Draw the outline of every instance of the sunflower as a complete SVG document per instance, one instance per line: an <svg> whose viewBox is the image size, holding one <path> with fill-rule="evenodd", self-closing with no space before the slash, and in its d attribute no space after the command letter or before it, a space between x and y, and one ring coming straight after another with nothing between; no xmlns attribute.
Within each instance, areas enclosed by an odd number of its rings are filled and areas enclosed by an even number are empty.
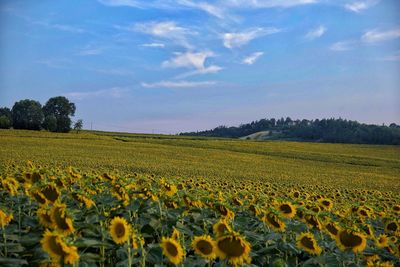
<svg viewBox="0 0 400 267"><path fill-rule="evenodd" d="M230 226L225 219L220 219L218 222L213 225L213 230L214 234L218 237L223 235L224 234L232 231L231 227Z"/></svg>
<svg viewBox="0 0 400 267"><path fill-rule="evenodd" d="M2 181L2 185L5 190L8 191L11 196L13 196L17 195L19 186L20 186L18 181L16 179L9 177L3 180Z"/></svg>
<svg viewBox="0 0 400 267"><path fill-rule="evenodd" d="M0 209L0 227L2 227L2 228L6 226L10 223L13 218L13 215L7 215L5 212Z"/></svg>
<svg viewBox="0 0 400 267"><path fill-rule="evenodd" d="M114 217L111 222L110 224L109 231L112 238L116 244L122 244L128 241L130 233L130 227L125 218L118 217Z"/></svg>
<svg viewBox="0 0 400 267"><path fill-rule="evenodd" d="M30 189L29 195L40 204L45 205L49 204L48 203L47 199L45 197L40 191L39 189L33 189L33 187L31 191Z"/></svg>
<svg viewBox="0 0 400 267"><path fill-rule="evenodd" d="M193 239L192 244L192 246L196 253L202 257L207 260L212 260L216 258L216 254L215 252L216 248L215 241L208 235L204 235L202 236L197 236Z"/></svg>
<svg viewBox="0 0 400 267"><path fill-rule="evenodd" d="M68 246L63 240L61 235L57 233L46 230L43 237L41 241L42 247L45 252L49 254L52 259L56 261L63 259L65 264L73 264L79 260L79 255L75 246Z"/></svg>
<svg viewBox="0 0 400 267"><path fill-rule="evenodd" d="M37 210L37 216L39 220L39 223L43 226L48 228L52 228L53 226L53 222L51 218L50 212L51 211L45 208L46 207L42 207Z"/></svg>
<svg viewBox="0 0 400 267"><path fill-rule="evenodd" d="M53 203L57 201L60 196L60 192L56 186L52 184L48 184L50 185L47 185L40 190L40 193L51 203Z"/></svg>
<svg viewBox="0 0 400 267"><path fill-rule="evenodd" d="M53 207L50 214L53 225L58 231L66 235L71 234L75 231L73 224L73 222L71 218L67 217L66 212L66 205L64 204L58 204L54 206Z"/></svg>
<svg viewBox="0 0 400 267"><path fill-rule="evenodd" d="M178 241L179 241L181 234L179 231L180 230L178 230L174 227L171 237L172 238Z"/></svg>
<svg viewBox="0 0 400 267"><path fill-rule="evenodd" d="M318 204L325 210L330 211L333 207L333 201L327 198L323 198L318 200Z"/></svg>
<svg viewBox="0 0 400 267"><path fill-rule="evenodd" d="M336 224L338 223L333 222L329 222L325 224L324 227L327 233L334 239L335 239L337 235L340 230L340 227Z"/></svg>
<svg viewBox="0 0 400 267"><path fill-rule="evenodd" d="M290 203L288 202L283 202L278 205L278 209L284 217L289 218L293 218L295 216L296 212L296 207Z"/></svg>
<svg viewBox="0 0 400 267"><path fill-rule="evenodd" d="M163 250L163 255L167 257L170 262L176 265L177 265L182 261L184 254L182 246L174 239L165 237L162 237L161 244L162 252Z"/></svg>
<svg viewBox="0 0 400 267"><path fill-rule="evenodd" d="M385 231L394 233L398 233L400 228L398 223L395 221L388 221L385 225Z"/></svg>
<svg viewBox="0 0 400 267"><path fill-rule="evenodd" d="M375 239L375 243L378 248L384 248L389 246L389 239L387 235L382 234L380 235Z"/></svg>
<svg viewBox="0 0 400 267"><path fill-rule="evenodd" d="M336 242L338 246L341 250L351 249L354 253L361 252L365 249L367 241L365 235L362 235L364 234L353 231L344 229L344 230L339 231L338 235L336 237Z"/></svg>
<svg viewBox="0 0 400 267"><path fill-rule="evenodd" d="M318 245L313 234L309 232L305 233L303 233L298 236L297 241L297 247L313 255L318 255L321 253L322 249Z"/></svg>
<svg viewBox="0 0 400 267"><path fill-rule="evenodd" d="M165 184L164 186L165 192L165 193L168 197L172 197L177 191L177 187L174 185Z"/></svg>
<svg viewBox="0 0 400 267"><path fill-rule="evenodd" d="M266 223L275 230L282 232L285 230L286 226L284 222L276 215L273 213L271 212L264 216L263 221Z"/></svg>
<svg viewBox="0 0 400 267"><path fill-rule="evenodd" d="M307 224L312 227L317 229L321 229L321 223L317 217L313 215L306 215L304 218Z"/></svg>
<svg viewBox="0 0 400 267"><path fill-rule="evenodd" d="M232 232L228 234L220 237L216 240L216 255L223 260L227 258L229 263L236 266L245 263L250 263L251 259L249 255L251 248L249 243L242 237L238 233Z"/></svg>

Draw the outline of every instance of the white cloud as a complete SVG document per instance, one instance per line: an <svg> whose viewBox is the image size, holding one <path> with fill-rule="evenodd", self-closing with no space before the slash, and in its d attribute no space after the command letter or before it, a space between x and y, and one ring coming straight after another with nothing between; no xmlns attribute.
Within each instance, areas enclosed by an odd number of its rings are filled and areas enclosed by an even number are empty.
<svg viewBox="0 0 400 267"><path fill-rule="evenodd" d="M255 63L264 53L265 52L256 52L252 54L242 60L242 64L251 65Z"/></svg>
<svg viewBox="0 0 400 267"><path fill-rule="evenodd" d="M79 52L78 51L78 55L83 56L87 56L98 55L102 53L103 51L103 49L101 48L86 48L84 49Z"/></svg>
<svg viewBox="0 0 400 267"><path fill-rule="evenodd" d="M259 37L270 34L272 34L280 32L280 30L276 28L254 28L256 29L251 29L243 32L239 32L233 33L234 32L224 33L222 36L223 40L223 44L226 48L230 48L239 47L248 43L252 40Z"/></svg>
<svg viewBox="0 0 400 267"><path fill-rule="evenodd" d="M364 1L358 1L351 3L345 4L345 6L344 6L347 10L358 13L371 7L375 5L380 1L378 0L368 0Z"/></svg>
<svg viewBox="0 0 400 267"><path fill-rule="evenodd" d="M71 92L63 94L65 96L72 99L79 100L83 100L88 98L99 97L103 97L120 98L124 96L129 90L126 88L114 87L112 88L94 91L89 91Z"/></svg>
<svg viewBox="0 0 400 267"><path fill-rule="evenodd" d="M193 67L197 69L204 69L205 67L205 60L209 57L215 56L212 52L208 51L203 51L205 52L200 52L194 53L190 52L182 53L175 53L175 57L169 60L163 62L162 65L164 67L177 68L184 67L191 68Z"/></svg>
<svg viewBox="0 0 400 267"><path fill-rule="evenodd" d="M166 46L162 43L149 43L145 44L140 45L144 47L160 48L164 48Z"/></svg>
<svg viewBox="0 0 400 267"><path fill-rule="evenodd" d="M339 41L341 42L337 42L331 45L330 48L333 51L339 51L337 52L352 50L354 47L354 42L352 41Z"/></svg>
<svg viewBox="0 0 400 267"><path fill-rule="evenodd" d="M226 17L226 12L221 6L213 5L209 3L205 2L194 2L187 0L178 0L177 3L187 7L189 7L201 10L209 14L218 18L222 19Z"/></svg>
<svg viewBox="0 0 400 267"><path fill-rule="evenodd" d="M142 87L149 88L189 88L204 87L212 85L214 85L217 83L214 81L203 81L197 82L189 81L185 81L181 80L183 81L163 81L152 83L144 83L146 82L141 83Z"/></svg>
<svg viewBox="0 0 400 267"><path fill-rule="evenodd" d="M394 54L384 57L383 57L378 60L385 61L400 61L400 51L395 52Z"/></svg>
<svg viewBox="0 0 400 267"><path fill-rule="evenodd" d="M326 27L325 27L321 25L321 26L318 27L309 31L305 36L305 38L309 40L313 40L322 36L326 31L327 30Z"/></svg>
<svg viewBox="0 0 400 267"><path fill-rule="evenodd" d="M187 48L192 48L187 39L188 35L196 35L196 32L186 28L178 26L174 21L166 21L162 22L156 22L138 23L134 25L133 30L135 30L147 34L157 37L166 39L171 40L177 44Z"/></svg>
<svg viewBox="0 0 400 267"><path fill-rule="evenodd" d="M400 38L400 28L396 29L385 31L371 30L364 33L364 34L361 38L362 41L368 43L373 43L387 41L395 39Z"/></svg>

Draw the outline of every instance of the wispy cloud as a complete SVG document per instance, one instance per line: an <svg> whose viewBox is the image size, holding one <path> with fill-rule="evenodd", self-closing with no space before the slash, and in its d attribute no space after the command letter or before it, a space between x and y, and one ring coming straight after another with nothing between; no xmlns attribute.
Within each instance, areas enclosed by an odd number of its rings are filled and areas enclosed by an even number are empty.
<svg viewBox="0 0 400 267"><path fill-rule="evenodd" d="M330 50L339 52L351 50L354 48L354 41L341 41L339 42L333 43L330 47L329 46Z"/></svg>
<svg viewBox="0 0 400 267"><path fill-rule="evenodd" d="M155 22L138 23L133 26L133 30L147 34L157 37L173 41L176 44L188 48L193 48L188 41L188 36L198 34L196 32L184 27L178 26L176 22L172 21Z"/></svg>
<svg viewBox="0 0 400 267"><path fill-rule="evenodd" d="M362 41L368 43L375 43L380 42L393 40L399 38L400 38L400 28L396 28L398 29L394 29L386 31L382 31L376 30L376 29L365 32L361 38Z"/></svg>
<svg viewBox="0 0 400 267"><path fill-rule="evenodd" d="M391 55L386 56L379 59L379 60L384 61L400 61L400 50L398 51L397 51Z"/></svg>
<svg viewBox="0 0 400 267"><path fill-rule="evenodd" d="M187 0L178 0L177 3L182 5L188 7L201 10L207 13L220 19L226 18L227 17L226 10L221 6L215 5L205 2L195 2Z"/></svg>
<svg viewBox="0 0 400 267"><path fill-rule="evenodd" d="M378 0L368 0L364 1L358 1L350 3L345 4L345 6L344 6L347 10L358 13L371 7L375 5L380 1Z"/></svg>
<svg viewBox="0 0 400 267"><path fill-rule="evenodd" d="M63 95L72 99L77 100L83 100L89 98L98 97L102 97L121 98L130 90L126 88L114 87L112 88L94 91L84 91L74 92L64 93Z"/></svg>
<svg viewBox="0 0 400 267"><path fill-rule="evenodd" d="M116 68L115 69L111 68L112 69L88 69L88 70L96 72L103 74L109 75L122 76L131 76L135 74L135 72L128 70Z"/></svg>
<svg viewBox="0 0 400 267"><path fill-rule="evenodd" d="M272 28L256 28L241 32L232 32L224 33L222 36L223 42L223 44L226 48L230 48L239 47L248 43L252 40L256 38L258 38L265 35L272 34L280 32L280 30L276 28L270 27Z"/></svg>
<svg viewBox="0 0 400 267"><path fill-rule="evenodd" d="M268 8L281 7L286 8L304 5L313 4L320 2L318 1L320 0L226 0L226 4L234 7L245 8Z"/></svg>
<svg viewBox="0 0 400 267"><path fill-rule="evenodd" d="M196 70L186 73L182 74L175 78L183 78L194 75L201 74L216 73L223 69L222 67L215 65L205 66L206 59L210 57L215 57L214 53L210 51L205 51L201 52L193 53L195 52L175 53L175 57L163 62L162 66L166 68L191 68Z"/></svg>
<svg viewBox="0 0 400 267"><path fill-rule="evenodd" d="M241 63L243 64L250 65L254 64L264 53L265 52L256 52L243 59Z"/></svg>
<svg viewBox="0 0 400 267"><path fill-rule="evenodd" d="M90 56L102 54L104 48L100 47L95 47L91 45L87 45L78 52L77 55L82 56Z"/></svg>
<svg viewBox="0 0 400 267"><path fill-rule="evenodd" d="M148 43L140 45L144 47L159 48L164 48L165 46L165 44L161 43Z"/></svg>
<svg viewBox="0 0 400 267"><path fill-rule="evenodd" d="M309 31L305 36L305 38L309 40L313 40L319 38L323 35L324 35L327 29L325 26L322 25L318 27Z"/></svg>
<svg viewBox="0 0 400 267"><path fill-rule="evenodd" d="M217 84L216 83L215 81L202 81L198 82L190 81L185 81L181 80L183 81L163 81L152 83L144 83L146 82L141 83L142 87L149 88L188 88L205 87L213 85Z"/></svg>

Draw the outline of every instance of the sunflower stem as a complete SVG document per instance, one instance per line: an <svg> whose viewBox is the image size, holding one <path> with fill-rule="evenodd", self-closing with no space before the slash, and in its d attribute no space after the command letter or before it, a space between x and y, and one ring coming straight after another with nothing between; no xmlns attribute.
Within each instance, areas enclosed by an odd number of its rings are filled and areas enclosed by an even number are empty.
<svg viewBox="0 0 400 267"><path fill-rule="evenodd" d="M131 247L130 238L128 238L127 255L128 253L128 265L129 267L132 266L131 250Z"/></svg>
<svg viewBox="0 0 400 267"><path fill-rule="evenodd" d="M5 228L6 227L2 226L3 237L4 249L4 257L7 258L7 246L6 235Z"/></svg>

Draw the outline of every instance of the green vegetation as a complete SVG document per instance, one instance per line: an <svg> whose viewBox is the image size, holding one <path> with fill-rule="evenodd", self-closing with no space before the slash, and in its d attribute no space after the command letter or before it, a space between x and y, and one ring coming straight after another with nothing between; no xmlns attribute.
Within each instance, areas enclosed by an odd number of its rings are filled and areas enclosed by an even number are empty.
<svg viewBox="0 0 400 267"><path fill-rule="evenodd" d="M243 138L254 139L254 133L259 140L289 140L322 142L335 143L375 144L385 144L400 145L400 126L393 123L388 127L382 126L362 124L356 121L351 121L340 119L293 120L288 117L286 119L282 118L278 120L274 119L263 119L246 124L243 124L238 127L232 127L220 126L211 130L196 132L183 133L180 135L197 136L219 137L232 138Z"/></svg>

